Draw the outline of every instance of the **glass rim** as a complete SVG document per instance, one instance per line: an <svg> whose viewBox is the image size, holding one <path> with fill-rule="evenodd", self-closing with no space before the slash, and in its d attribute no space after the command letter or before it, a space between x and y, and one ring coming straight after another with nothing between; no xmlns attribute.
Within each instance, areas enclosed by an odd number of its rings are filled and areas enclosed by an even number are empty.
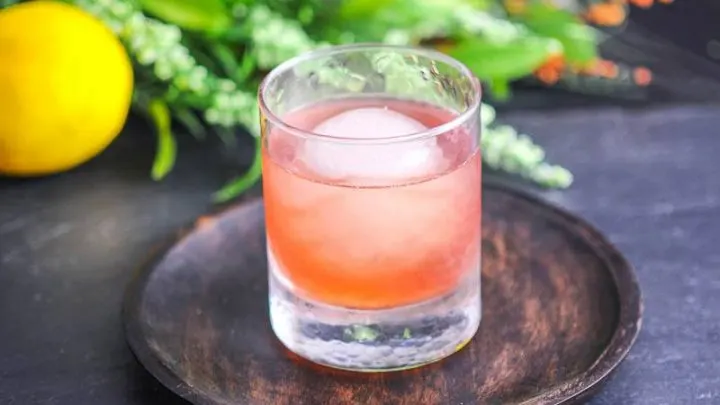
<svg viewBox="0 0 720 405"><path fill-rule="evenodd" d="M261 112L274 128L278 128L289 134L303 138L322 140L337 143L360 144L379 144L396 143L435 137L451 131L460 126L474 115L478 113L482 98L482 88L479 80L466 65L456 59L436 50L418 47L377 43L356 43L358 44L338 45L320 48L295 56L278 65L267 74L260 83L258 90L258 104ZM386 50L395 51L401 54L411 54L442 62L448 65L470 79L473 89L473 99L469 106L448 122L415 133L376 138L356 138L322 134L296 127L287 123L271 110L266 101L265 91L270 83L284 73L292 69L301 63L324 57L353 52L359 52L364 50L369 51Z"/></svg>

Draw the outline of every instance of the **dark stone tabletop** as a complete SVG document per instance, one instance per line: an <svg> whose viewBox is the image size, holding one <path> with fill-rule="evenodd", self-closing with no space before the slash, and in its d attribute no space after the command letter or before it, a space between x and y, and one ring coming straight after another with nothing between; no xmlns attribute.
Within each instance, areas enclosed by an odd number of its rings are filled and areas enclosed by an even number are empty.
<svg viewBox="0 0 720 405"><path fill-rule="evenodd" d="M71 173L35 180L1 180L0 185L0 404L140 405L184 403L160 385L135 361L124 341L119 314L124 285L157 242L198 217L215 209L209 201L210 193L251 158L248 146L228 151L213 142L182 141L178 168L164 183L152 183L147 174L153 148L152 132L140 121L132 119L123 135L103 155ZM609 236L635 265L644 294L646 310L641 336L614 378L591 404L678 404L720 404L720 252L716 249L720 230L720 135L720 105L700 106L660 106L639 110L599 107L549 111L518 111L504 113L504 120L531 134L548 149L549 158L574 170L576 182L569 190L535 192L587 218Z"/></svg>
<svg viewBox="0 0 720 405"><path fill-rule="evenodd" d="M183 135L176 169L165 181L157 184L148 178L155 142L150 127L133 117L122 135L99 157L69 173L33 180L0 179L0 404L140 405L184 403L153 379L133 357L124 340L119 316L123 291L132 274L159 241L201 216L217 209L210 201L210 194L246 166L252 156L249 139L242 137L239 145L228 150L215 141L197 142ZM662 105L621 107L611 101L595 105L529 94L523 108L505 108L500 119L532 135L548 151L549 159L573 170L576 184L564 191L531 190L591 221L623 251L636 268L645 299L645 318L639 339L617 373L591 405L703 405L720 404L720 252L717 248L720 226L720 104L692 104L689 100ZM719 81L683 77L687 64L667 59L658 65L678 74L663 85L703 98L701 90L714 91Z"/></svg>

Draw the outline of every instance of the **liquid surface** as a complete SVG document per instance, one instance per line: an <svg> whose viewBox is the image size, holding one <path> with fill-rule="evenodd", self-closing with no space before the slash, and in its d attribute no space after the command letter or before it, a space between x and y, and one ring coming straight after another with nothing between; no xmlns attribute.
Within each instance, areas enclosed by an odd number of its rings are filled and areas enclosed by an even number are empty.
<svg viewBox="0 0 720 405"><path fill-rule="evenodd" d="M467 271L477 271L480 253L481 163L476 136L468 136L467 129L413 142L382 145L351 145L308 140L270 130L266 137L263 155L263 178L269 252L281 275L295 293L318 302L347 308L378 309L413 304L439 297L454 289ZM357 137L384 137L389 131L397 135L439 125L455 118L451 113L423 105L405 102L381 100L363 100L320 105L303 110L284 118L292 126L330 132L334 136ZM386 114L371 109L392 110Z"/></svg>

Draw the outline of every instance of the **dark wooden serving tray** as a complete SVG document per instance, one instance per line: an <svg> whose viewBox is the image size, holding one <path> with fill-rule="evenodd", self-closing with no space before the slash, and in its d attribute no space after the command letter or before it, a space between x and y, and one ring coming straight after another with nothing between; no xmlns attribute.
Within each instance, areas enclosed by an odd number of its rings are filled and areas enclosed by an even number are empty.
<svg viewBox="0 0 720 405"><path fill-rule="evenodd" d="M598 231L580 219L523 192L487 182L483 188L483 318L478 334L466 348L441 362L410 371L379 374L353 374L315 366L288 353L275 339L268 322L266 264L262 201L257 199L200 222L144 267L128 288L123 314L128 342L141 363L167 387L196 405L294 405L389 404L393 405L556 404L581 403L594 393L627 354L639 331L642 309L640 290L630 264Z"/></svg>

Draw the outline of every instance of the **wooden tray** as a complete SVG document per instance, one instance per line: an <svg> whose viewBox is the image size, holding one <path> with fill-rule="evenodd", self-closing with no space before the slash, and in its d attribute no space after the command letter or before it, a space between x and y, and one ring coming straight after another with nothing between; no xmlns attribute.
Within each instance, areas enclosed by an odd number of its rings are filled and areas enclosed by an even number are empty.
<svg viewBox="0 0 720 405"><path fill-rule="evenodd" d="M168 388L195 404L212 405L294 405L389 404L393 405L466 404L559 404L580 403L593 394L627 354L639 331L642 308L640 291L634 273L625 259L599 232L580 219L527 194L501 185L484 183L483 203L483 317L479 333L465 349L441 362L410 371L380 374L353 374L315 366L288 353L275 338L268 323L266 264L262 200L255 200L199 222L143 268L128 288L123 314L128 342L141 363Z"/></svg>

